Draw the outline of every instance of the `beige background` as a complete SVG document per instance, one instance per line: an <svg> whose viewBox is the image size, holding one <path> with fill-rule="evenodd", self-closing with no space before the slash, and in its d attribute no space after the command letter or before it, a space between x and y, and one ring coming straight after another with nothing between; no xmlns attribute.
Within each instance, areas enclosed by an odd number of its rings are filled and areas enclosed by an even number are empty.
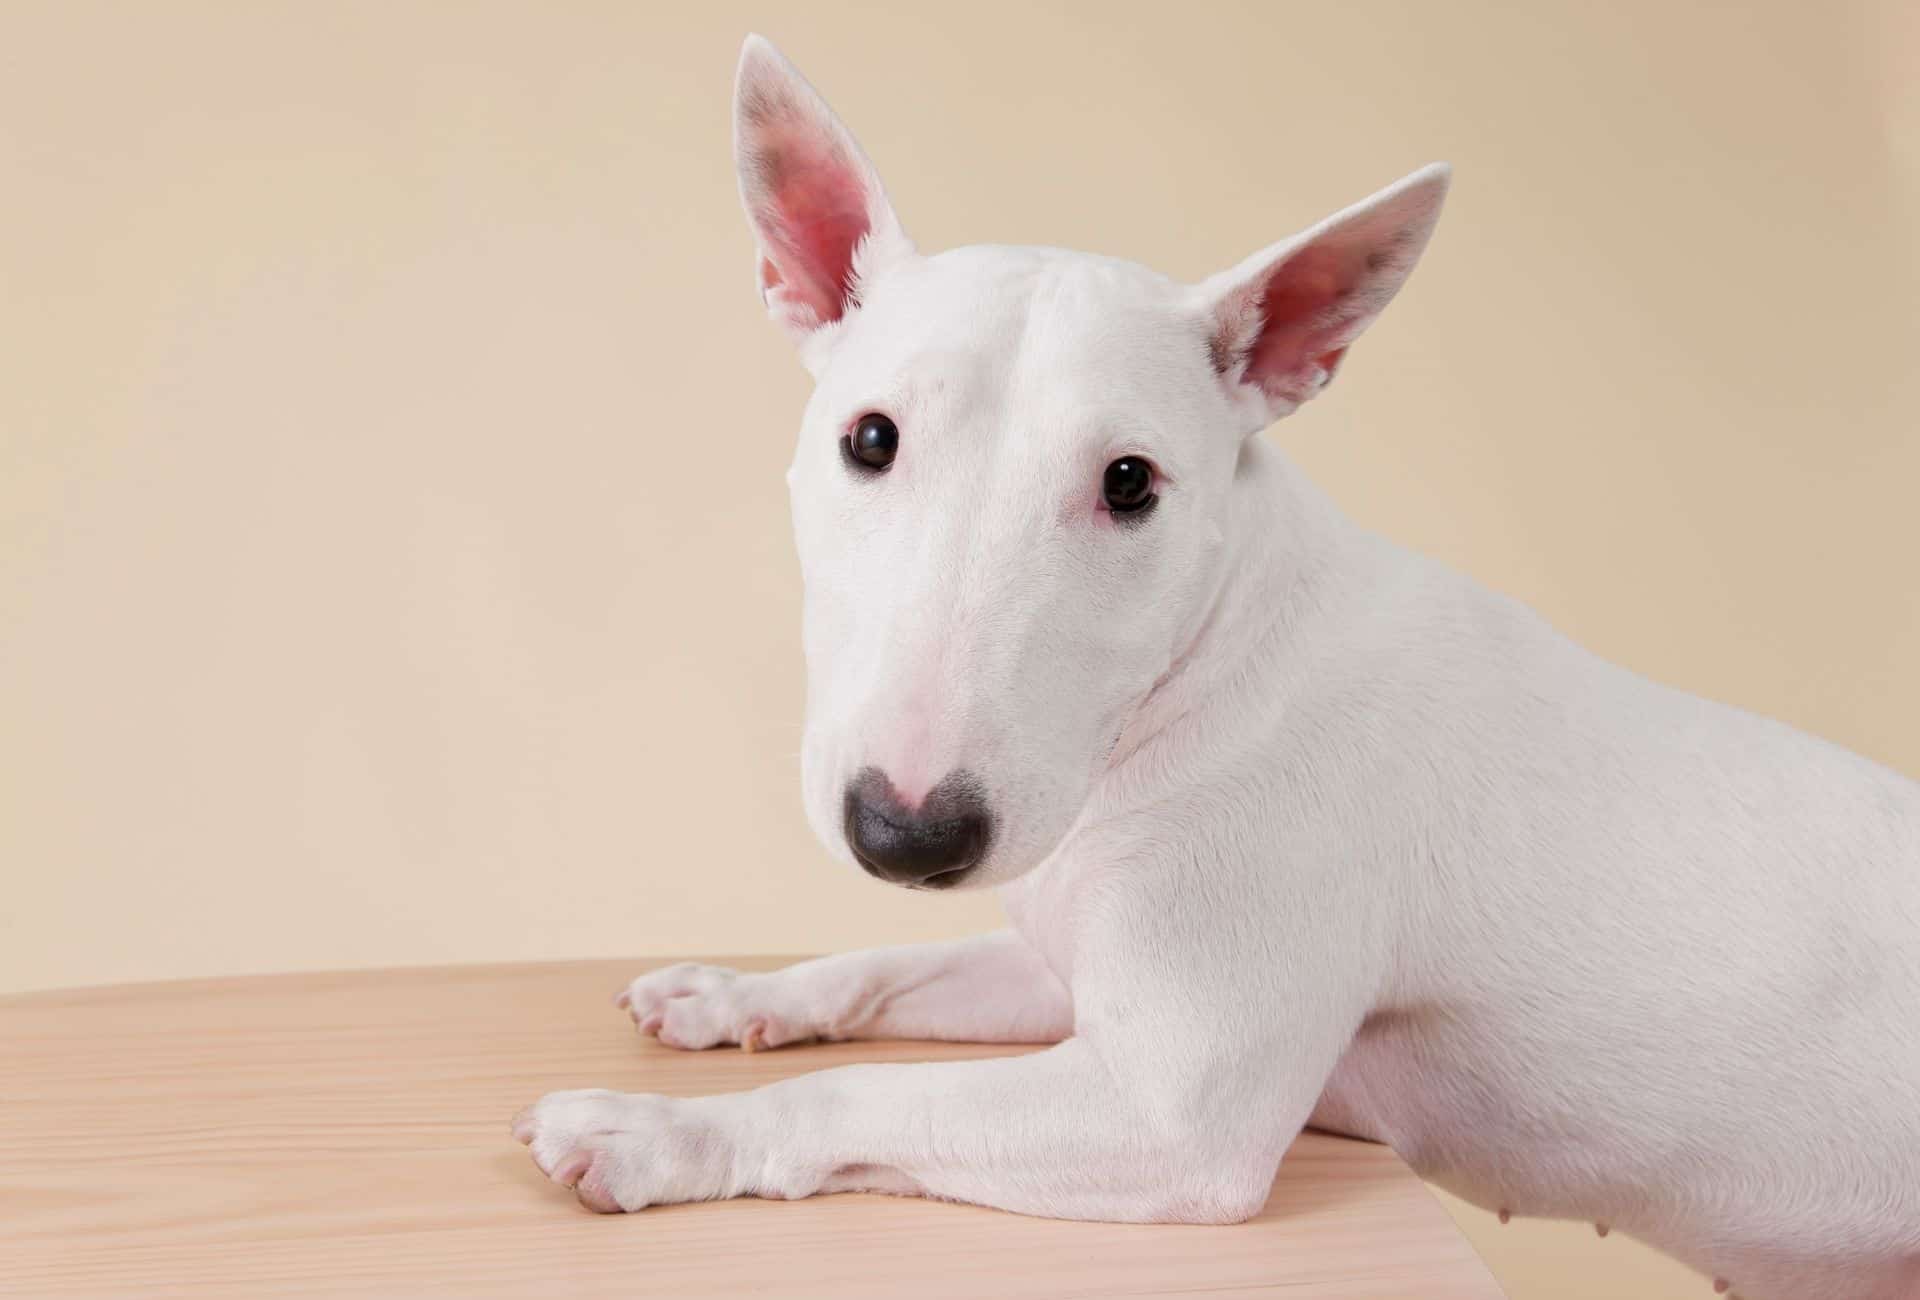
<svg viewBox="0 0 1920 1300"><path fill-rule="evenodd" d="M727 153L728 84L740 35L757 27L781 42L861 134L923 247L992 239L1087 246L1196 278L1438 156L1460 168L1450 209L1424 267L1327 396L1276 435L1361 518L1530 600L1588 644L1651 675L1774 714L1920 774L1920 482L1915 23L1906 5L1180 5L864 7L740 5L0 5L0 989L296 968L712 950L807 951L951 935L994 923L993 902L888 892L826 863L797 807L797 593L781 478L805 378L756 305ZM1587 1228L1489 1224L1462 1211L1516 1297L1695 1296L1700 1281Z"/></svg>

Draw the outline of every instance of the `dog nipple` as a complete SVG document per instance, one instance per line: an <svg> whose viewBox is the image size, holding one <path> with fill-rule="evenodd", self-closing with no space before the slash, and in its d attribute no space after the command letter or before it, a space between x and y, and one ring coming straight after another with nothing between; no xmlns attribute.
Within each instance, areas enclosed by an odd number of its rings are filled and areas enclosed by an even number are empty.
<svg viewBox="0 0 1920 1300"><path fill-rule="evenodd" d="M1510 1223L1511 1215L1509 1210L1503 1207L1498 1212L1498 1216L1499 1222L1503 1225Z"/></svg>
<svg viewBox="0 0 1920 1300"><path fill-rule="evenodd" d="M1713 1288L1716 1294L1725 1294L1730 1288L1731 1284L1727 1279L1721 1278L1715 1278L1713 1284Z"/></svg>
<svg viewBox="0 0 1920 1300"><path fill-rule="evenodd" d="M1598 1236L1602 1238L1607 1237L1610 1231L1610 1227L1607 1223L1596 1222L1594 1226Z"/></svg>

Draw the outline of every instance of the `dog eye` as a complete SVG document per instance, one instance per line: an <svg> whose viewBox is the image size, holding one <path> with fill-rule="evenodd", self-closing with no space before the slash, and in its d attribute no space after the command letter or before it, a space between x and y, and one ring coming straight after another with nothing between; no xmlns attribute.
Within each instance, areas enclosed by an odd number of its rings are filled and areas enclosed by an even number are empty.
<svg viewBox="0 0 1920 1300"><path fill-rule="evenodd" d="M874 412L861 417L850 433L842 438L841 443L844 456L855 467L871 472L883 471L892 463L897 452L899 436L897 426L887 417Z"/></svg>
<svg viewBox="0 0 1920 1300"><path fill-rule="evenodd" d="M1106 467L1103 483L1103 500L1115 515L1136 515L1150 508L1158 499L1153 490L1154 472L1151 464L1142 457L1128 456L1113 461Z"/></svg>

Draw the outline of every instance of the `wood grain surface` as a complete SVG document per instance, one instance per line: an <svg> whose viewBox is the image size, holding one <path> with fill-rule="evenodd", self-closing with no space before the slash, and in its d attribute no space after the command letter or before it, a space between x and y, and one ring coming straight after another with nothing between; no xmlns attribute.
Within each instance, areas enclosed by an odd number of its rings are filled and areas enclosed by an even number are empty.
<svg viewBox="0 0 1920 1300"><path fill-rule="evenodd" d="M678 1053L639 1037L609 997L653 961L403 970L199 981L32 994L0 999L0 1295L32 1297L460 1296L465 1297L1024 1297L1217 1296L1492 1298L1501 1292L1440 1206L1387 1149L1309 1132L1293 1148L1258 1219L1232 1227L1102 1225L1039 1220L968 1206L860 1195L667 1207L627 1216L594 1216L542 1177L506 1129L513 1111L549 1090L590 1085L678 1094L739 1090L807 1070L862 1060L956 1059L1006 1050L920 1043L817 1045L764 1053Z"/></svg>

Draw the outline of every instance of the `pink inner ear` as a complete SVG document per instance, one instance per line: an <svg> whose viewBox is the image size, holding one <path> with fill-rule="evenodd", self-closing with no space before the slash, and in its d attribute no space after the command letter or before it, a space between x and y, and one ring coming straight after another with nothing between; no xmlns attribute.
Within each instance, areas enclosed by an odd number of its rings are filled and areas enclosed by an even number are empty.
<svg viewBox="0 0 1920 1300"><path fill-rule="evenodd" d="M1274 395L1295 403L1305 401L1331 376L1368 313L1361 290L1370 269L1368 259L1338 245L1309 245L1286 259L1267 280L1261 299L1262 325L1248 354L1244 381L1258 384Z"/></svg>
<svg viewBox="0 0 1920 1300"><path fill-rule="evenodd" d="M770 293L777 288L809 308L819 324L840 320L853 296L855 251L870 229L864 173L834 142L804 128L769 124L756 149L764 188L765 226L773 247L762 269L763 287Z"/></svg>

